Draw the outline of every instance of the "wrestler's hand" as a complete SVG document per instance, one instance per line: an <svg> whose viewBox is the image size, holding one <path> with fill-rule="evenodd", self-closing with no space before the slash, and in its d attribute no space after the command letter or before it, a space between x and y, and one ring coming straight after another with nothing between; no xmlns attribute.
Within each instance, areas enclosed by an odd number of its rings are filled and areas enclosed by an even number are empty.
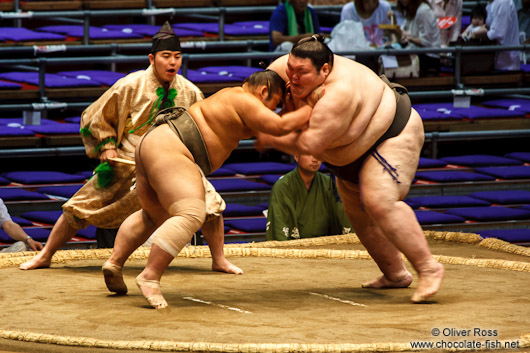
<svg viewBox="0 0 530 353"><path fill-rule="evenodd" d="M100 161L103 162L109 162L110 164L114 164L114 162L108 159L110 158L114 158L118 157L118 155L115 149L107 149L100 154Z"/></svg>
<svg viewBox="0 0 530 353"><path fill-rule="evenodd" d="M292 95L290 91L290 82L287 82L286 85L286 93L284 99L282 110L282 112L287 112L295 110L295 104Z"/></svg>
<svg viewBox="0 0 530 353"><path fill-rule="evenodd" d="M325 93L325 84L321 84L321 85L317 87L310 93L306 99L307 104L311 107L315 107L314 106L317 102Z"/></svg>

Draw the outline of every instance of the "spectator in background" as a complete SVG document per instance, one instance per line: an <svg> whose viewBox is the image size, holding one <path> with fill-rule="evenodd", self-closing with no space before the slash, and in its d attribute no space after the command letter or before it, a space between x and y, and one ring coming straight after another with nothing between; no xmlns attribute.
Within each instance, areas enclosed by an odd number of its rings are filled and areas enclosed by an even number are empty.
<svg viewBox="0 0 530 353"><path fill-rule="evenodd" d="M276 182L271 191L267 216L267 225L266 236L267 240L288 240L349 233L353 229L346 215L335 185L332 179L319 171L322 162L310 155L301 154L294 156L298 166L292 171L283 176Z"/></svg>
<svg viewBox="0 0 530 353"><path fill-rule="evenodd" d="M386 0L357 0L348 3L342 7L340 21L353 20L362 23L365 37L369 44L376 47L384 45L384 31L378 26L381 24L390 24L389 12L391 14L391 6Z"/></svg>
<svg viewBox="0 0 530 353"><path fill-rule="evenodd" d="M27 251L33 250L34 251L39 251L44 247L41 243L34 240L27 234L24 231L18 224L14 222L8 212L7 208L4 203L2 199L0 199L0 226L11 239L18 241L10 246L1 250L0 253Z"/></svg>
<svg viewBox="0 0 530 353"><path fill-rule="evenodd" d="M516 6L519 24L519 28L520 32L525 32L525 43L530 43L530 0L516 0Z"/></svg>
<svg viewBox="0 0 530 353"><path fill-rule="evenodd" d="M429 0L431 6L437 19L438 20L445 17L454 17L456 21L449 27L440 29L440 39L442 47L447 47L450 42L455 42L457 41L461 31L462 21L462 0Z"/></svg>
<svg viewBox="0 0 530 353"><path fill-rule="evenodd" d="M308 0L288 0L283 4L279 5L273 12L270 19L269 48L270 51L288 51L292 48L293 44L304 38L320 32L320 26L317 14L313 8L308 5Z"/></svg>
<svg viewBox="0 0 530 353"><path fill-rule="evenodd" d="M474 32L473 38L482 39L496 40L499 45L506 46L519 45L519 26L517 14L513 0L493 0L486 7L487 14L486 21L486 28L481 29ZM495 58L495 69L500 70L515 71L520 70L520 51L497 51Z"/></svg>
<svg viewBox="0 0 530 353"><path fill-rule="evenodd" d="M398 0L397 9L405 19L401 27L398 36L402 47L411 48L419 47L436 48L441 48L440 36L440 32L438 28L437 21L433 11L427 0ZM419 54L420 64L420 75L424 75L438 72L440 68L440 59L438 54L434 53L429 53L425 54Z"/></svg>
<svg viewBox="0 0 530 353"><path fill-rule="evenodd" d="M485 23L487 15L484 5L478 4L472 9L471 16L471 22L469 25L464 31L461 36L464 40L468 40L472 38L474 33L478 30L485 28Z"/></svg>

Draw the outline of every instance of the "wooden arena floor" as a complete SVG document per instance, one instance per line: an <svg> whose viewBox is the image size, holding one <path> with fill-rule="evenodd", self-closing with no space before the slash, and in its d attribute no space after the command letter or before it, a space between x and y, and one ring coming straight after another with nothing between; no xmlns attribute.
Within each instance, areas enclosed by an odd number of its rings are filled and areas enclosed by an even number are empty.
<svg viewBox="0 0 530 353"><path fill-rule="evenodd" d="M372 290L360 288L361 283L380 275L374 262L367 258L361 245L354 243L300 246L296 244L263 250L260 256L245 254L235 257L227 247L228 258L246 272L240 276L210 272L211 259L207 257L179 257L174 260L163 277L162 290L171 307L159 311L148 308L133 279L145 266L146 258L131 259L127 263L123 273L130 292L125 296L114 296L107 292L100 269L106 255L101 253L95 258L65 259L48 269L18 271L16 264L0 266L0 352L143 352L166 349L173 351L266 352L385 351L421 351L433 349L411 349L415 342L428 342L443 348L457 348L481 345L494 351L519 352L530 350L530 305L527 297L530 292L530 257L492 250L475 244L464 244L430 239L432 253L439 256L447 271L440 291L429 304L412 305L409 300L416 286L416 281L407 289ZM482 259L498 259L496 265Z"/></svg>

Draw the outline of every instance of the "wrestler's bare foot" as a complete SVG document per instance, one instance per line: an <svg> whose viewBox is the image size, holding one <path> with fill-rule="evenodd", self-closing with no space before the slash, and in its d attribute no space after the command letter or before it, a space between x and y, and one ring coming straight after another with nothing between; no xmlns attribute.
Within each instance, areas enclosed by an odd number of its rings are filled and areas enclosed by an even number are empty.
<svg viewBox="0 0 530 353"><path fill-rule="evenodd" d="M51 257L49 257L45 256L43 252L41 252L28 261L23 263L19 266L19 269L24 270L28 270L42 268L46 268L50 267L51 263Z"/></svg>
<svg viewBox="0 0 530 353"><path fill-rule="evenodd" d="M433 260L431 267L419 273L419 277L418 286L411 299L415 303L420 303L424 302L429 298L435 294L436 294L440 287L443 277L445 271L443 265Z"/></svg>
<svg viewBox="0 0 530 353"><path fill-rule="evenodd" d="M364 288L375 288L379 289L388 288L405 288L409 286L413 281L413 277L411 273L405 270L405 273L393 280L388 279L386 276L382 276L371 281L363 283L362 286Z"/></svg>
<svg viewBox="0 0 530 353"><path fill-rule="evenodd" d="M229 262L228 260L224 259L220 261L213 261L212 264L212 270L215 271L220 272L224 272L230 274L243 274L243 270Z"/></svg>
<svg viewBox="0 0 530 353"><path fill-rule="evenodd" d="M116 265L108 261L106 261L102 267L102 270L107 288L112 292L114 292L119 295L124 295L127 293L128 289L123 279L122 266Z"/></svg>
<svg viewBox="0 0 530 353"><path fill-rule="evenodd" d="M141 274L136 277L136 283L139 288L146 299L151 306L156 309L162 309L167 307L168 305L161 292L160 286L160 282L156 280L151 280L140 278Z"/></svg>

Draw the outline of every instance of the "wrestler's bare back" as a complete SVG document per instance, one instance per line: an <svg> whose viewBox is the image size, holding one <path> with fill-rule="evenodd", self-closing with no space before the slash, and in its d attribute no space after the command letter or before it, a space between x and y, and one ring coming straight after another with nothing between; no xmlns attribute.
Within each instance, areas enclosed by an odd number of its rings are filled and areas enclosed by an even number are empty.
<svg viewBox="0 0 530 353"><path fill-rule="evenodd" d="M254 137L257 130L277 136L284 135L307 124L311 111L309 105L281 117L271 110L276 108L282 97L277 93L274 97L267 101L267 105L248 91L245 85L241 87L226 88L209 97L205 100L196 103L190 107L189 111L200 130L210 155L210 159L212 170L219 168L238 145L240 140Z"/></svg>
<svg viewBox="0 0 530 353"><path fill-rule="evenodd" d="M307 146L313 146L311 153L317 158L338 166L347 164L355 160L370 148L385 132L391 124L395 113L396 105L395 94L375 73L368 68L350 59L335 55L333 68L324 83L324 94L314 106L308 130L301 133L302 142L305 136L309 141ZM289 80L286 73L287 63L289 54L276 60L269 68L278 72L284 79Z"/></svg>

